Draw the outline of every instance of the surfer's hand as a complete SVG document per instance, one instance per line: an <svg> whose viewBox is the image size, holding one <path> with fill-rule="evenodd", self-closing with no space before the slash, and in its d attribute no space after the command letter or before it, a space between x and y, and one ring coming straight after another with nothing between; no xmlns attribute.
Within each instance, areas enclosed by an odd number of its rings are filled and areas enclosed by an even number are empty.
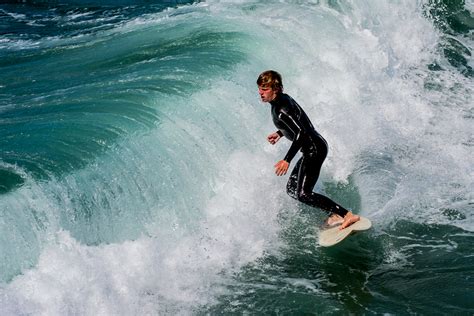
<svg viewBox="0 0 474 316"><path fill-rule="evenodd" d="M268 143L269 141L272 145L276 143L281 137L277 132L275 132L267 136Z"/></svg>
<svg viewBox="0 0 474 316"><path fill-rule="evenodd" d="M288 162L284 160L280 160L280 161L276 163L274 167L275 167L275 173L279 176L285 175L286 174L289 167L289 163Z"/></svg>

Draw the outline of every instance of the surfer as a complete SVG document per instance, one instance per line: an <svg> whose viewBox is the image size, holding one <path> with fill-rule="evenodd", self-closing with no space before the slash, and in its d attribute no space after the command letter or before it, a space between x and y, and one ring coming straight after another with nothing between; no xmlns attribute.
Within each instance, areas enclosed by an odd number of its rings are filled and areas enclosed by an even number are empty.
<svg viewBox="0 0 474 316"><path fill-rule="evenodd" d="M327 221L330 226L342 223L340 229L343 229L358 221L360 217L347 210L324 195L312 191L318 179L321 167L326 157L328 150L327 142L314 128L308 117L296 101L291 97L283 92L283 87L281 75L277 71L269 70L260 74L257 80L258 90L262 101L270 103L273 122L278 130L266 137L273 146L284 136L289 139L292 143L284 159L279 161L275 165L275 173L279 176L286 175L291 161L300 149L302 156L296 164L289 178L287 185L287 193L297 200L313 207L321 208L331 214Z"/></svg>

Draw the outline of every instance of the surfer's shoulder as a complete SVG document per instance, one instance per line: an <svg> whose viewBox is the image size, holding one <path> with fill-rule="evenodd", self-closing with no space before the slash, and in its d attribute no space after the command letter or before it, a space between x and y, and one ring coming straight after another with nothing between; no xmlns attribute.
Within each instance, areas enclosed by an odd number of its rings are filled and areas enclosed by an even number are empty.
<svg viewBox="0 0 474 316"><path fill-rule="evenodd" d="M272 105L278 109L282 109L281 110L285 109L287 110L291 108L293 102L294 102L290 96L286 94L282 93L281 93L277 95L277 96L271 103Z"/></svg>

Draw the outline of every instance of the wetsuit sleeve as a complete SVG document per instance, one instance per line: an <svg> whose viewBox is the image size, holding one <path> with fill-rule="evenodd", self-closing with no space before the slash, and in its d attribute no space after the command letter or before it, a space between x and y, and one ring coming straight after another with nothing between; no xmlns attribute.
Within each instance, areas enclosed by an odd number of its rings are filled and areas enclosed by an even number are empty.
<svg viewBox="0 0 474 316"><path fill-rule="evenodd" d="M303 131L297 120L296 120L291 116L284 112L280 112L278 115L279 119L293 132L294 138L292 143L284 159L286 162L290 163L302 145L302 141Z"/></svg>
<svg viewBox="0 0 474 316"><path fill-rule="evenodd" d="M281 137L283 137L284 136L282 132L279 130L277 130L276 133Z"/></svg>

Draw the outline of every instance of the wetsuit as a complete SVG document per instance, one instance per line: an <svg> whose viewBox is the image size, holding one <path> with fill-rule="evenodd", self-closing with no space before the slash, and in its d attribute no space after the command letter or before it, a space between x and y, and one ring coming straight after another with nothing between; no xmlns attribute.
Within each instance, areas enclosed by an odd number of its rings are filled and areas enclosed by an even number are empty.
<svg viewBox="0 0 474 316"><path fill-rule="evenodd" d="M284 136L289 139L292 143L284 159L289 164L299 150L301 150L302 156L298 161L291 174L287 186L287 193L292 197L308 205L320 208L328 212L337 214L343 217L347 214L347 210L330 199L323 195L313 192L313 189L318 179L321 167L327 155L328 150L328 146L325 140L314 128L308 117L295 100L288 95L283 93L279 93L274 100L270 102L273 121L278 130L277 132L280 136Z"/></svg>

